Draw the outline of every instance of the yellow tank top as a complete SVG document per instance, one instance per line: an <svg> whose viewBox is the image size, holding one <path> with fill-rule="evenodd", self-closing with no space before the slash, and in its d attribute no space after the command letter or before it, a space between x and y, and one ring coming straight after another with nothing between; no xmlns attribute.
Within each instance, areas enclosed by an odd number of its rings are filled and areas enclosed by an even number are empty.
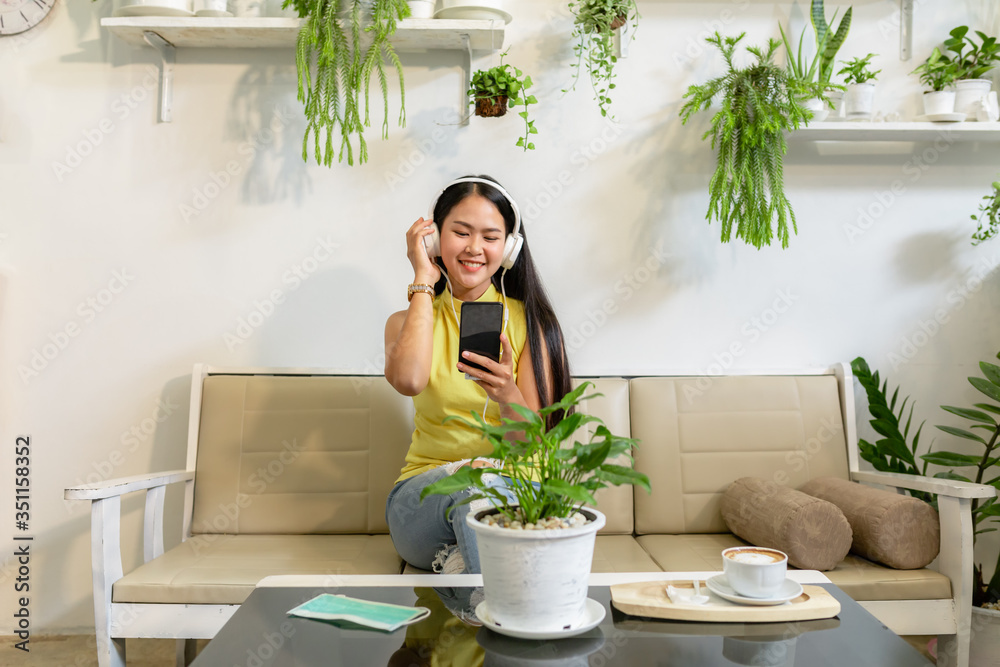
<svg viewBox="0 0 1000 667"><path fill-rule="evenodd" d="M458 362L459 326L452 309L452 296L447 287L433 302L434 325L432 362L428 384L422 392L413 398L415 410L415 429L398 482L449 462L488 455L492 452L492 445L476 431L457 421L443 422L446 417L453 415L473 421L471 410L481 415L488 399L485 391L456 368ZM526 342L527 328L522 301L507 298L508 317L506 334L513 350L514 377L516 381L518 363ZM500 424L500 408L496 402L490 400L486 414L487 422ZM502 295L491 284L478 302L503 302ZM455 310L461 318L461 301L454 300Z"/></svg>

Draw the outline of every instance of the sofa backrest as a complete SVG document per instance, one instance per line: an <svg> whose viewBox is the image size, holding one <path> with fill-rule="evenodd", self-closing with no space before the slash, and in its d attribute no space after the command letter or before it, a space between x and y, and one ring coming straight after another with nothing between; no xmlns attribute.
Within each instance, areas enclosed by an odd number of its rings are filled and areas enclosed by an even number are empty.
<svg viewBox="0 0 1000 667"><path fill-rule="evenodd" d="M385 500L399 474L413 431L413 400L397 393L383 377L281 374L279 369L271 369L277 374L223 373L207 375L202 382L192 523L192 533L322 534L347 533L388 533L384 517ZM630 434L628 382L621 378L597 378L595 391L604 395L584 402L580 409L601 418L616 435ZM597 495L598 507L608 516L602 534L631 534L633 530L633 500L630 486L606 488Z"/></svg>
<svg viewBox="0 0 1000 667"><path fill-rule="evenodd" d="M728 532L720 513L721 496L731 482L743 476L761 477L795 488L816 476L848 477L848 458L837 378L832 375L785 376L651 377L631 379L629 386L632 436L641 442L635 454L636 469L650 476L653 490L651 495L635 489L635 524L637 534L691 534Z"/></svg>
<svg viewBox="0 0 1000 667"><path fill-rule="evenodd" d="M276 534L346 533L387 533L384 517L385 500L400 471L413 428L412 400L397 393L383 377L317 375L293 376L222 374L206 376L203 383L192 526L192 533L253 533Z"/></svg>

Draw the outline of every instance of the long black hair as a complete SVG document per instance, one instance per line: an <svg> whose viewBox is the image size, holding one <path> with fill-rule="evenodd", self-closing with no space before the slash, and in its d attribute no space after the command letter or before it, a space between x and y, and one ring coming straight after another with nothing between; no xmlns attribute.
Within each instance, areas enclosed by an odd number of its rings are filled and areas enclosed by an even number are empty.
<svg viewBox="0 0 1000 667"><path fill-rule="evenodd" d="M533 366L535 384L543 406L560 399L571 390L571 377L562 330L533 261L523 224L519 230L524 240L517 260L507 272L504 281L507 296L522 301L524 308L527 327L527 340ZM514 232L515 214L507 198L498 190L485 184L476 182L460 182L452 185L443 191L434 207L433 218L439 229L452 208L470 195L480 195L493 203L503 217L507 236ZM561 410L546 417L547 427L551 428L565 416ZM553 386L549 388L542 351L543 345L548 357ZM442 294L446 285L443 267L442 276L435 285L435 294ZM491 283L500 292L502 268L492 276ZM499 183L491 176L467 176L477 178Z"/></svg>

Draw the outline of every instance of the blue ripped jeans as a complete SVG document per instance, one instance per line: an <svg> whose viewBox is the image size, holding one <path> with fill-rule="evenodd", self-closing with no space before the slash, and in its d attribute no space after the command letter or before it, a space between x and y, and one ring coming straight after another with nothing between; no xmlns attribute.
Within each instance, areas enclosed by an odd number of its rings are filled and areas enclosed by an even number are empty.
<svg viewBox="0 0 1000 667"><path fill-rule="evenodd" d="M421 503L420 494L425 487L445 477L449 473L443 468L439 467L399 482L392 489L386 502L386 519L394 546L401 557L410 564L429 571L437 553L443 547L457 543L464 559L466 573L480 573L479 553L475 533L466 523L466 516L470 510L470 504L458 506L446 517L446 511L471 494L471 490L460 491L448 496L440 495L429 495ZM507 478L498 475L490 486L500 490L512 501L516 500L507 486Z"/></svg>

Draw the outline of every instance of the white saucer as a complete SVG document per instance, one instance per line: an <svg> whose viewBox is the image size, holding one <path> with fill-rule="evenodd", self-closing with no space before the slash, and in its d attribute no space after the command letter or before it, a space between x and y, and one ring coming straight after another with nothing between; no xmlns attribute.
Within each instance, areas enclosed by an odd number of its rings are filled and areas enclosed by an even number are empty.
<svg viewBox="0 0 1000 667"><path fill-rule="evenodd" d="M131 0L130 4L121 6L114 12L114 16L176 16L191 17L195 15L191 8L191 2L187 0Z"/></svg>
<svg viewBox="0 0 1000 667"><path fill-rule="evenodd" d="M434 19L494 20L492 19L501 19L508 25L512 20L512 15L505 11L497 8L482 6L476 6L469 5L463 6L439 9L434 15Z"/></svg>
<svg viewBox="0 0 1000 667"><path fill-rule="evenodd" d="M606 615L605 606L587 597L582 619L575 626L568 629L545 631L522 629L501 626L491 619L485 601L476 606L475 614L483 623L484 627L501 634L517 638L544 640L571 637L590 630L599 625Z"/></svg>
<svg viewBox="0 0 1000 667"><path fill-rule="evenodd" d="M803 591L802 587L799 583L787 578L784 582L776 595L768 598L753 598L740 595L731 588L724 574L719 574L705 580L707 587L715 594L729 601L742 604L761 606L770 606L782 604L801 595Z"/></svg>
<svg viewBox="0 0 1000 667"><path fill-rule="evenodd" d="M946 122L960 122L966 120L966 113L955 112L953 113L946 113L922 115L917 117L917 121Z"/></svg>

